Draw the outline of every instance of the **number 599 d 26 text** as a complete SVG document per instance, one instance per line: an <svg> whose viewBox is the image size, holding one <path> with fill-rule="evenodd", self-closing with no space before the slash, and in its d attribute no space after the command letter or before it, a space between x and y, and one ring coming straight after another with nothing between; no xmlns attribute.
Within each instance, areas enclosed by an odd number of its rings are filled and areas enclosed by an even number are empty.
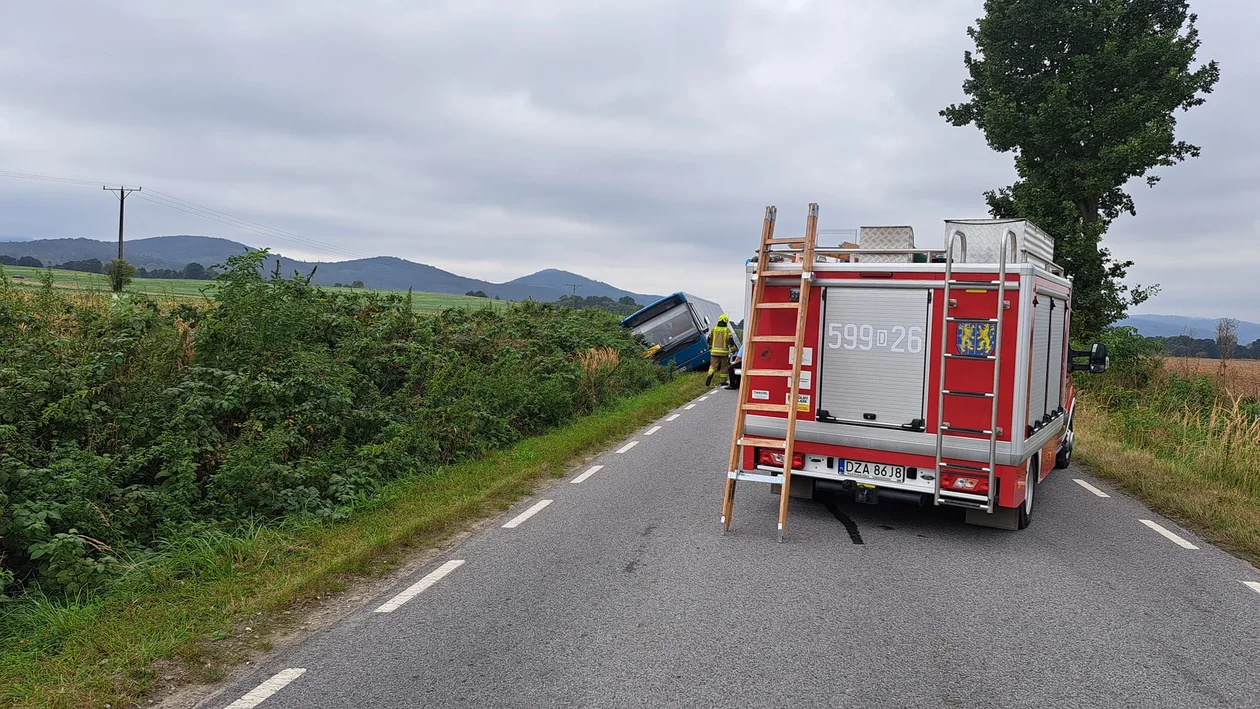
<svg viewBox="0 0 1260 709"><path fill-rule="evenodd" d="M917 354L923 352L923 342L924 328L916 326L905 327L900 325L885 329L877 329L870 324L840 323L830 323L827 330L827 344L828 348L869 351L878 348L885 348L895 353L908 353Z"/></svg>

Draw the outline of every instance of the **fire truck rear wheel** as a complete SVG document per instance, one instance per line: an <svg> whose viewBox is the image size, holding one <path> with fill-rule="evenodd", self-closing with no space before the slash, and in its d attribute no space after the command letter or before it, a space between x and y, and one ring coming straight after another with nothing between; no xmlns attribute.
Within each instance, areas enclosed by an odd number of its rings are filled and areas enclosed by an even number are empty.
<svg viewBox="0 0 1260 709"><path fill-rule="evenodd" d="M1074 432L1072 428L1072 423L1069 419L1067 430L1063 444L1056 454L1055 469L1065 469L1070 465L1073 453L1074 445Z"/></svg>
<svg viewBox="0 0 1260 709"><path fill-rule="evenodd" d="M1018 529L1026 529L1031 522L1034 509L1035 492L1039 475L1039 467L1038 456L1034 456L1029 461L1026 473L1025 499L1018 509Z"/></svg>
<svg viewBox="0 0 1260 709"><path fill-rule="evenodd" d="M1074 402L1069 411L1064 439L1060 448L1056 454L1055 469L1065 469L1070 465L1074 449L1074 423L1075 405Z"/></svg>

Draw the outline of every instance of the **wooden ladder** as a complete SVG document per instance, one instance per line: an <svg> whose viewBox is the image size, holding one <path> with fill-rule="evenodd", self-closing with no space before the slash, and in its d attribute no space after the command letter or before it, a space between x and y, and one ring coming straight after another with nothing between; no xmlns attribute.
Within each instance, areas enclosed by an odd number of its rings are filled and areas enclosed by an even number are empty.
<svg viewBox="0 0 1260 709"><path fill-rule="evenodd" d="M766 207L750 307L745 330L744 363L731 446L722 516L723 535L730 529L736 484L740 480L781 484L778 526L778 540L783 541L789 501L801 375L806 331L806 320L815 259L814 253L817 237L818 205L812 202L808 208L805 235L801 237L775 239L774 232L777 209L773 206ZM745 446L783 449L783 475L764 475L739 471L741 450ZM751 361L746 356L755 349L756 343L793 343L795 354L791 369L750 369ZM787 413L785 440L744 436L745 422L749 411ZM747 402L752 378L790 377L790 391L784 404ZM795 335L758 335L760 312L768 309L791 309L797 312ZM763 302L766 280L770 276L777 278L800 277L799 297L796 302ZM769 270L774 246L793 247L791 252L801 251L800 270Z"/></svg>

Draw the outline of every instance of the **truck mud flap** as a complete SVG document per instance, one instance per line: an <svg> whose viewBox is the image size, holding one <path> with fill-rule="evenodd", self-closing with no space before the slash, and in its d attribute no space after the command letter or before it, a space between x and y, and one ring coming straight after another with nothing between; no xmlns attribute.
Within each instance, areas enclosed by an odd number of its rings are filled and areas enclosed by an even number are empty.
<svg viewBox="0 0 1260 709"><path fill-rule="evenodd" d="M814 498L816 479L802 475L793 475L791 480L789 494L790 498L809 500ZM773 495L778 497L782 486L778 484L774 484L769 487Z"/></svg>
<svg viewBox="0 0 1260 709"><path fill-rule="evenodd" d="M966 510L966 524L1010 530L1018 530L1019 508L1011 508L997 507L991 514L982 510L970 509Z"/></svg>

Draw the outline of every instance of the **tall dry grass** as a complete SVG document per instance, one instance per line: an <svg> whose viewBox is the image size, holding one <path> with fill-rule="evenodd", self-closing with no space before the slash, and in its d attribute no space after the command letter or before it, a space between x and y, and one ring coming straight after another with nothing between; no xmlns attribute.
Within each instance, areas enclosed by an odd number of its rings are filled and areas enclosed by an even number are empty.
<svg viewBox="0 0 1260 709"><path fill-rule="evenodd" d="M1224 363L1220 360L1199 358L1169 357L1163 359L1162 364L1164 371L1187 378L1205 377L1210 379L1234 396L1260 401L1260 360L1230 360Z"/></svg>
<svg viewBox="0 0 1260 709"><path fill-rule="evenodd" d="M620 354L618 350L610 347L592 348L582 352L578 356L578 364L584 375L593 376L616 369L620 362Z"/></svg>
<svg viewBox="0 0 1260 709"><path fill-rule="evenodd" d="M609 347L594 347L579 353L576 358L580 373L578 395L583 398L587 406L594 407L614 393L609 390L610 380L620 364L620 353L617 349Z"/></svg>
<svg viewBox="0 0 1260 709"><path fill-rule="evenodd" d="M1117 481L1159 511L1199 529L1215 541L1260 564L1260 363L1230 362L1222 372L1218 361L1172 358L1158 363L1143 387L1124 386L1105 379L1082 393L1077 429L1082 459L1101 475Z"/></svg>
<svg viewBox="0 0 1260 709"><path fill-rule="evenodd" d="M1213 403L1208 411L1196 410L1188 404L1174 414L1172 427L1186 431L1177 450L1177 458L1218 477L1235 482L1260 502L1260 416L1256 412L1256 405L1236 395Z"/></svg>
<svg viewBox="0 0 1260 709"><path fill-rule="evenodd" d="M1133 445L1126 440L1124 428L1108 411L1087 400L1079 410L1076 420L1078 459L1100 476L1110 480L1137 496L1153 509L1199 532L1212 542L1260 566L1260 503L1255 494L1226 478L1207 476L1195 465Z"/></svg>

